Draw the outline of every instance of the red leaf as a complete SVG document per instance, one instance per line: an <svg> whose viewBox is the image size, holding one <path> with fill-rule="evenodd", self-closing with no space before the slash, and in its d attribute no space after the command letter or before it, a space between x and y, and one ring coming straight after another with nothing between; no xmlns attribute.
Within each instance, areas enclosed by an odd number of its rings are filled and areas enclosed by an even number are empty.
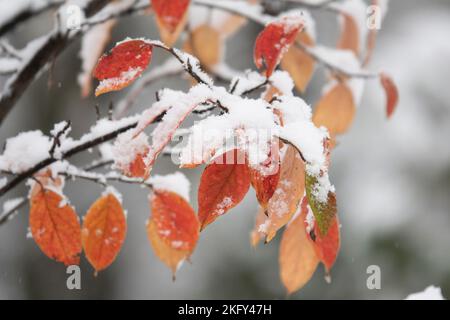
<svg viewBox="0 0 450 320"><path fill-rule="evenodd" d="M258 36L255 43L254 56L255 65L260 69L263 67L264 62L266 66L266 77L270 77L273 72L280 61L284 52L286 52L290 46L295 40L298 33L304 26L304 22L300 15L288 15L290 16L285 16L276 21L269 23L265 28Z"/></svg>
<svg viewBox="0 0 450 320"><path fill-rule="evenodd" d="M187 10L190 4L190 0L152 0L151 4L157 18L157 22L161 32L161 38L167 45L171 46L176 40L179 34L182 30L185 22L186 22Z"/></svg>
<svg viewBox="0 0 450 320"><path fill-rule="evenodd" d="M325 267L327 272L329 272L335 261L337 257L339 251L340 245L340 231L339 220L336 214L333 219L329 228L326 235L322 236L318 227L318 225L313 218L314 227L310 231L308 235L311 241L313 242L315 251L318 257ZM308 206L307 196L303 198L302 207L306 204L308 210L312 210ZM306 228L308 231L308 223L306 218L305 223Z"/></svg>
<svg viewBox="0 0 450 320"><path fill-rule="evenodd" d="M152 0L151 3L153 9L161 22L170 32L174 32L178 25L182 19L190 3L190 0Z"/></svg>
<svg viewBox="0 0 450 320"><path fill-rule="evenodd" d="M112 91L117 91L126 87L141 75L151 61L153 46L141 40L129 40L121 43L112 49L109 53L102 56L99 61L94 71L94 77L101 81L95 92L96 96Z"/></svg>
<svg viewBox="0 0 450 320"><path fill-rule="evenodd" d="M198 219L194 211L188 202L184 198L177 194L169 191L158 190L153 193L151 200L152 212L152 219L156 224L160 237L169 245L175 249L191 251L195 248L199 235L199 224Z"/></svg>
<svg viewBox="0 0 450 320"><path fill-rule="evenodd" d="M239 162L240 154L236 148L217 158L214 162L208 165L203 172L200 183L198 196L199 210L199 217L202 229L242 201L248 191L250 184L249 170L245 161Z"/></svg>
<svg viewBox="0 0 450 320"><path fill-rule="evenodd" d="M250 167L250 175L251 183L256 192L257 198L261 206L265 209L269 201L273 195L277 187L280 177L280 170L279 151L277 150L273 153L276 155L272 156L272 152L269 153L268 158L266 162L262 164L261 170Z"/></svg>
<svg viewBox="0 0 450 320"><path fill-rule="evenodd" d="M91 265L98 271L105 269L114 261L120 250L125 239L126 233L126 218L121 204L117 198L112 194L108 194L98 199L89 209L83 221L82 236L82 243L87 258Z"/></svg>
<svg viewBox="0 0 450 320"><path fill-rule="evenodd" d="M390 76L384 73L380 73L380 80L381 84L385 91L386 95L386 108L387 118L391 117L397 106L399 97L398 89L393 80Z"/></svg>
<svg viewBox="0 0 450 320"><path fill-rule="evenodd" d="M53 191L44 189L36 186L34 189L30 207L29 224L33 238L43 252L49 257L66 265L79 264L79 255L81 251L81 230L78 217L72 207L66 204L62 196Z"/></svg>

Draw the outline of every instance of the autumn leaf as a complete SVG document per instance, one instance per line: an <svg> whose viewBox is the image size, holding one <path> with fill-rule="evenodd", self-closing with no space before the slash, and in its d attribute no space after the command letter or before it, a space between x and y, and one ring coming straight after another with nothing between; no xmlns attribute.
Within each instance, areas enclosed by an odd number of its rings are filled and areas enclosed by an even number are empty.
<svg viewBox="0 0 450 320"><path fill-rule="evenodd" d="M83 220L82 237L82 243L84 251L88 260L97 272L106 268L114 261L122 246L126 236L126 230L127 226L125 214L120 202L113 193L108 193L97 200L89 209Z"/></svg>
<svg viewBox="0 0 450 320"><path fill-rule="evenodd" d="M353 96L351 91L347 84L338 82L324 94L317 104L314 110L313 119L314 124L319 127L322 126L326 127L332 137L336 135L344 133L348 130L352 123L355 115L356 109Z"/></svg>
<svg viewBox="0 0 450 320"><path fill-rule="evenodd" d="M304 223L306 216L306 210L302 210L300 214L288 225L283 234L280 245L279 259L280 275L282 281L289 295L301 288L310 280L314 273L319 262L315 249L306 232Z"/></svg>
<svg viewBox="0 0 450 320"><path fill-rule="evenodd" d="M176 271L180 268L182 263L190 256L190 252L186 250L175 249L162 240L160 236L156 225L154 221L150 219L147 224L147 235L156 256L165 264L171 269L174 279Z"/></svg>
<svg viewBox="0 0 450 320"><path fill-rule="evenodd" d="M290 74L293 79L297 89L301 92L304 92L313 75L315 66L315 60L299 48L295 46L291 46L284 56L281 62L281 67ZM297 37L296 42L300 43L306 46L314 46L314 41L307 32L300 32Z"/></svg>
<svg viewBox="0 0 450 320"><path fill-rule="evenodd" d="M208 25L202 25L192 30L189 37L188 42L185 46L192 54L198 58L202 65L208 70L210 70L221 61L221 58L223 50L223 39L220 32L212 27Z"/></svg>
<svg viewBox="0 0 450 320"><path fill-rule="evenodd" d="M300 15L296 14L284 16L277 20L268 24L262 32L257 37L254 50L254 62L258 69L262 69L264 63L266 67L265 75L269 78L282 58L284 52L286 52L295 40L298 32L300 32L304 26L304 22Z"/></svg>
<svg viewBox="0 0 450 320"><path fill-rule="evenodd" d="M29 221L30 229L34 240L42 251L50 258L68 265L79 264L79 255L81 251L81 231L79 219L74 210L61 195L53 191L39 187L39 189L35 189L34 195L31 197Z"/></svg>
<svg viewBox="0 0 450 320"><path fill-rule="evenodd" d="M187 21L187 16L190 0L150 0L151 4L154 11L156 15L157 24L159 28L162 41L166 43L166 45L171 46L175 43L180 34L184 27Z"/></svg>
<svg viewBox="0 0 450 320"><path fill-rule="evenodd" d="M173 192L157 190L153 192L151 199L152 211L152 219L156 224L161 239L166 242L175 249L193 251L197 242L199 235L199 224L197 216L188 202L182 197Z"/></svg>
<svg viewBox="0 0 450 320"><path fill-rule="evenodd" d="M328 192L326 201L322 201L322 199L319 199L317 195L317 188L320 188L318 180L315 176L306 173L306 193L308 200L310 206L313 212L315 220L317 224L318 228L318 235L322 237L326 235L334 220L336 216L337 211L336 202L336 197L335 193L330 191Z"/></svg>
<svg viewBox="0 0 450 320"><path fill-rule="evenodd" d="M260 206L257 213L254 229L251 231L250 236L250 243L252 247L256 247L261 240L265 237L265 233L263 232L266 225L265 222L269 220L265 212L265 209Z"/></svg>
<svg viewBox="0 0 450 320"><path fill-rule="evenodd" d="M271 199L269 200L266 211L268 216L264 232L266 233L266 242L270 242L275 236L278 230L287 224L297 210L299 204L304 194L305 186L305 166L296 149L290 146L288 146L284 157L281 164L281 169L279 181L276 189Z"/></svg>
<svg viewBox="0 0 450 320"><path fill-rule="evenodd" d="M280 168L279 151L277 147L272 147L267 159L264 163L260 164L260 168L254 168L251 166L249 166L249 172L250 176L251 184L255 190L258 201L261 206L265 209L269 201L272 197L277 187L280 177Z"/></svg>
<svg viewBox="0 0 450 320"><path fill-rule="evenodd" d="M119 44L115 47L107 54L104 55L100 58L94 71L94 77L100 81L95 93L96 96L112 91L117 91L126 87L139 77L151 62L153 46L141 40L128 40Z"/></svg>
<svg viewBox="0 0 450 320"><path fill-rule="evenodd" d="M152 216L147 225L147 234L155 253L172 271L174 275L182 262L191 255L197 243L199 236L199 224L198 219L194 211L187 201L182 197L171 191L155 190L151 197Z"/></svg>
<svg viewBox="0 0 450 320"><path fill-rule="evenodd" d="M240 153L236 148L218 157L210 164L206 167L202 175L200 183L198 196L199 210L199 217L202 230L220 216L224 214L243 200L250 186L250 179L248 166L245 162L241 163L238 161L240 157Z"/></svg>
<svg viewBox="0 0 450 320"><path fill-rule="evenodd" d="M359 36L359 32L357 24L355 20L350 14L342 13L341 17L342 21L342 27L340 36L338 41L337 48L344 50L350 50L354 52L357 57L359 54L359 49L360 43Z"/></svg>
<svg viewBox="0 0 450 320"><path fill-rule="evenodd" d="M314 223L314 228L309 234L310 239L313 243L316 254L319 259L324 265L327 273L330 271L337 257L339 251L340 245L340 231L339 220L336 214L335 215L327 233L323 237L320 233L318 229L318 225Z"/></svg>
<svg viewBox="0 0 450 320"><path fill-rule="evenodd" d="M394 82L390 76L384 73L380 73L380 82L386 94L386 113L388 118L390 118L394 112L398 103L399 97L399 95L397 87Z"/></svg>

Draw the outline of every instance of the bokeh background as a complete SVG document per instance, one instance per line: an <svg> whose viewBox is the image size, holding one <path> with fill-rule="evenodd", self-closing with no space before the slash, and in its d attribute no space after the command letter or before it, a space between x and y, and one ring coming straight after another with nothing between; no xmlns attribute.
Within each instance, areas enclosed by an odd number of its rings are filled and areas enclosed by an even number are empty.
<svg viewBox="0 0 450 320"><path fill-rule="evenodd" d="M432 284L442 288L444 297L450 298L450 150L448 139L450 132L450 91L448 87L450 71L450 1L392 0L377 46L371 68L387 70L395 78L400 90L400 104L392 119L386 121L383 94L376 80L368 83L351 132L342 137L334 153L331 177L337 189L339 210L342 226L342 249L332 273L333 282L326 284L321 266L310 282L290 299L401 299ZM32 240L27 239L27 209L23 209L14 220L0 227L0 299L54 298L113 299L194 299L244 298L285 299L286 295L278 274L278 257L279 237L269 244L253 249L249 243L249 233L254 223L257 205L251 192L240 206L221 218L202 233L200 242L192 258L192 264L185 264L178 274L176 282L172 282L170 271L155 257L146 237L145 222L150 214L146 191L134 186L118 186L124 195L124 205L128 211L128 234L124 247L113 265L95 277L92 269L82 257L82 290L67 291L65 267L45 257ZM75 43L57 60L53 73L53 86L48 87L49 77L45 74L31 86L0 128L0 143L22 131L40 129L47 134L55 122L72 120L74 136L78 137L94 123L96 118L94 106L97 102L105 115L110 101L118 101L125 93L113 93L100 98L81 99L76 79L80 66L78 57L79 43ZM260 27L250 23L228 43L227 59L234 68L252 68L252 46ZM156 28L151 17L134 17L124 18L115 29L111 45L127 36L157 38ZM67 183L65 191L81 216L102 191L100 187L85 182ZM47 32L52 24L52 15L42 15L7 36L14 45L21 47L29 40ZM319 42L333 44L336 37L336 20L332 13L314 13L317 22ZM188 89L186 79L171 78L156 83L143 94L133 112L150 106L155 90L164 87ZM369 290L366 286L368 265L378 265L381 269L381 290ZM319 98L324 70L318 69L305 98L311 104ZM196 188L201 170L185 171L192 182L191 200L196 205ZM168 158L157 162L155 173L169 173L177 169ZM27 190L23 186L10 193L9 197L25 195ZM84 163L93 156L88 154L76 157L74 163ZM165 57L158 51L153 64L159 64Z"/></svg>

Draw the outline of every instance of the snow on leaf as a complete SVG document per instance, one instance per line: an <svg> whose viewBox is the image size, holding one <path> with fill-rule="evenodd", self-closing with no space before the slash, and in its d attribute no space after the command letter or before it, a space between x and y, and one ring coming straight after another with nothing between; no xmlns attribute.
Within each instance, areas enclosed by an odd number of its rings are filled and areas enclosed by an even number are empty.
<svg viewBox="0 0 450 320"><path fill-rule="evenodd" d="M260 206L258 209L255 221L255 225L253 229L250 234L250 243L252 247L256 247L261 240L265 237L267 231L267 227L270 222L269 218L266 216L265 209Z"/></svg>
<svg viewBox="0 0 450 320"><path fill-rule="evenodd" d="M192 208L185 198L173 192L160 189L154 191L151 196L152 218L156 225L161 239L174 248L174 249L185 250L192 252L194 249L198 240L199 234L199 224L197 216Z"/></svg>
<svg viewBox="0 0 450 320"><path fill-rule="evenodd" d="M96 96L112 91L117 91L126 87L141 75L151 61L153 46L149 43L142 40L135 40L131 39L120 43L113 48L109 53L102 56L99 60L94 72L94 77L101 81L95 92Z"/></svg>
<svg viewBox="0 0 450 320"><path fill-rule="evenodd" d="M280 245L279 257L280 275L282 281L289 295L291 294L304 286L312 277L319 263L319 259L317 256L312 243L308 237L305 228L304 222L306 215L306 211L302 209L302 212L288 225L283 234Z"/></svg>
<svg viewBox="0 0 450 320"><path fill-rule="evenodd" d="M89 209L84 217L82 231L81 235L82 239L82 245L87 258L96 271L106 269L116 258L124 242L126 235L126 230L127 226L125 214L120 201L114 194L108 193L99 198Z"/></svg>
<svg viewBox="0 0 450 320"><path fill-rule="evenodd" d="M265 76L269 78L280 61L284 54L295 40L297 34L301 31L304 26L304 21L301 15L301 12L293 11L281 17L277 20L268 24L262 32L257 37L254 50L254 62L258 69L262 69L264 63L266 67Z"/></svg>
<svg viewBox="0 0 450 320"><path fill-rule="evenodd" d="M327 128L331 136L344 133L348 130L352 123L356 112L356 109L351 90L345 83L338 82L328 89L317 104L314 111L313 119L315 126L323 126Z"/></svg>
<svg viewBox="0 0 450 320"><path fill-rule="evenodd" d="M81 251L81 230L79 220L73 208L69 206L61 195L53 191L40 188L30 199L30 210L29 221L32 237L44 254L53 259L66 265L79 264L79 255Z"/></svg>
<svg viewBox="0 0 450 320"><path fill-rule="evenodd" d="M214 159L214 161L205 168L201 178L198 195L199 217L202 230L216 219L241 202L247 193L250 186L250 179L248 166L244 162L240 160L244 158L236 148Z"/></svg>
<svg viewBox="0 0 450 320"><path fill-rule="evenodd" d="M398 103L399 97L399 95L397 87L392 78L388 75L384 73L380 73L380 82L385 92L386 96L386 113L388 118L390 118L394 112Z"/></svg>
<svg viewBox="0 0 450 320"><path fill-rule="evenodd" d="M275 191L279 181L280 177L280 167L279 154L278 149L273 149L274 152L269 153L267 160L258 167L254 168L250 166L249 171L252 186L255 190L258 201L262 208L266 208L269 201L272 197Z"/></svg>
<svg viewBox="0 0 450 320"><path fill-rule="evenodd" d="M146 227L147 231L147 235L156 256L171 269L174 279L176 272L181 266L184 261L190 256L190 252L186 250L175 249L170 245L163 241L159 234L156 224L151 218L147 223Z"/></svg>
<svg viewBox="0 0 450 320"><path fill-rule="evenodd" d="M154 11L156 15L157 22L160 32L161 38L164 42L170 46L175 43L179 35L183 29L187 19L190 0L173 0L169 1L165 0L151 0L151 4Z"/></svg>
<svg viewBox="0 0 450 320"><path fill-rule="evenodd" d="M140 133L134 138L134 130L130 130L123 133L118 136L113 146L112 151L114 162L114 166L127 176L132 177L139 177L146 178L148 175L147 167L144 161L144 157L148 154L150 148L147 135L143 132Z"/></svg>
<svg viewBox="0 0 450 320"><path fill-rule="evenodd" d="M328 175L327 173L323 173L323 175L319 177L309 174L307 170L306 179L306 193L308 200L310 206L314 215L315 220L318 227L318 235L322 237L326 236L335 219L337 213L336 200L336 196L334 192L334 188L329 184Z"/></svg>
<svg viewBox="0 0 450 320"><path fill-rule="evenodd" d="M265 231L266 237L266 242L271 241L275 236L278 230L288 223L296 212L305 190L305 165L299 156L297 150L291 146L288 146L281 164L281 169L279 180L274 194L268 203L266 211L268 216L267 226Z"/></svg>
<svg viewBox="0 0 450 320"><path fill-rule="evenodd" d="M188 93L185 93L168 89L164 90L161 95L161 100L155 103L150 109L161 110L166 110L164 115L160 123L156 127L152 133L152 144L144 160L148 170L150 170L159 154L170 141L175 132L190 113L200 104L206 101L210 98L212 93L210 88L202 83L192 87ZM154 113L150 110L149 113L145 113L139 122L135 132L135 136L141 133L144 128L150 123L149 119L154 119Z"/></svg>
<svg viewBox="0 0 450 320"><path fill-rule="evenodd" d="M189 202L190 184L189 180L187 178L183 173L179 172L174 172L176 173L165 175L154 175L147 181L152 184L152 185L155 190L161 190L170 191L177 194L182 197Z"/></svg>

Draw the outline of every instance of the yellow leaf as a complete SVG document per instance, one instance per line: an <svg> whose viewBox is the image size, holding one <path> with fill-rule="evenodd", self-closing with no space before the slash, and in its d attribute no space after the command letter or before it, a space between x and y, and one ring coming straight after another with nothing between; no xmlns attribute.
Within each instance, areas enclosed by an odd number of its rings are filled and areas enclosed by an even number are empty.
<svg viewBox="0 0 450 320"><path fill-rule="evenodd" d="M325 126L329 131L331 136L344 133L348 130L353 121L356 110L352 93L348 86L344 83L338 82L332 88L325 93L317 104L314 111L313 121L316 126Z"/></svg>
<svg viewBox="0 0 450 320"><path fill-rule="evenodd" d="M307 236L305 228L305 222L306 212L302 210L302 213L293 221L289 224L283 234L280 246L279 258L280 276L283 283L289 294L293 293L303 287L310 279L313 275L317 267L319 260L316 254L312 243Z"/></svg>
<svg viewBox="0 0 450 320"><path fill-rule="evenodd" d="M290 74L293 79L297 89L301 92L304 92L313 75L315 66L315 60L299 48L293 45L284 56L281 62L281 67ZM314 42L312 38L305 32L301 32L297 37L296 43L297 42L307 46L313 46Z"/></svg>

